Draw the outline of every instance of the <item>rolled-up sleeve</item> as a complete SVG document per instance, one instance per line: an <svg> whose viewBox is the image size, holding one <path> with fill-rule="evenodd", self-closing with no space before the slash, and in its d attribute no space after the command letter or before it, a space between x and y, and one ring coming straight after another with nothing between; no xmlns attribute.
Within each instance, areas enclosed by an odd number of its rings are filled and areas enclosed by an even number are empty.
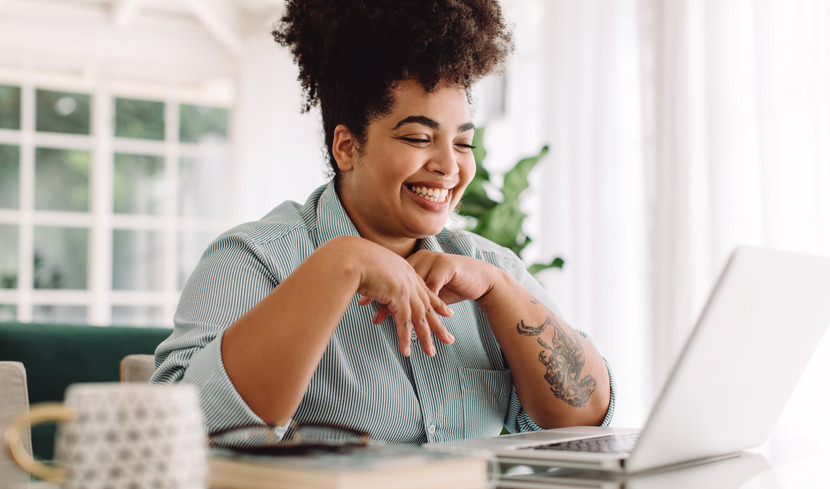
<svg viewBox="0 0 830 489"><path fill-rule="evenodd" d="M207 431L214 432L231 427L265 423L249 407L238 393L227 373L222 358L222 339L225 330L275 288L277 279L269 269L262 256L250 241L231 232L217 239L207 250L185 286L174 318L175 326L173 334L156 348L156 372L150 382L157 383L186 382L198 388Z"/></svg>

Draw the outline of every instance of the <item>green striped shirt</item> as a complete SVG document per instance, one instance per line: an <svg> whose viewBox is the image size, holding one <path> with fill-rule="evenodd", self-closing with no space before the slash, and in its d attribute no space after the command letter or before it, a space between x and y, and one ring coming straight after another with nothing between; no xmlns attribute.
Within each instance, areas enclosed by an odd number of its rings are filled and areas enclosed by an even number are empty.
<svg viewBox="0 0 830 489"><path fill-rule="evenodd" d="M525 412L513 387L511 373L485 317L474 301L464 301L451 305L454 316L441 319L457 340L450 346L436 341L437 356L427 357L414 340L410 358L400 354L392 317L378 326L371 323L377 305L359 306L355 295L331 339L293 419L301 423L333 423L369 432L374 439L395 443L420 443L498 434L504 425L511 432L541 430ZM220 345L223 331L267 295L307 257L328 240L343 235L359 236L330 183L317 189L304 205L286 201L260 220L235 227L219 237L209 246L184 288L175 317L175 332L156 349L157 370L153 383L186 382L197 385L209 432L235 426L263 423L236 392L223 367ZM447 230L419 241L419 248L480 258L508 272L555 313L558 309L538 282L528 273L522 261L510 251L471 233ZM612 381L612 402L603 424L609 424L613 411L614 388Z"/></svg>

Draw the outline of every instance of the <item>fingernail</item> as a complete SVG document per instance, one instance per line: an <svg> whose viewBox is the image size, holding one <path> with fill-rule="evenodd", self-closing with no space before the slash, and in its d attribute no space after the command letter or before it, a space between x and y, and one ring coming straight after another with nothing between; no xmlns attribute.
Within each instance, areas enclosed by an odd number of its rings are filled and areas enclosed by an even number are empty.
<svg viewBox="0 0 830 489"><path fill-rule="evenodd" d="M411 353L411 350L409 346L405 347L404 356L409 357Z"/></svg>
<svg viewBox="0 0 830 489"><path fill-rule="evenodd" d="M449 332L447 332L450 342L450 343L454 343L455 339L454 335L453 335Z"/></svg>

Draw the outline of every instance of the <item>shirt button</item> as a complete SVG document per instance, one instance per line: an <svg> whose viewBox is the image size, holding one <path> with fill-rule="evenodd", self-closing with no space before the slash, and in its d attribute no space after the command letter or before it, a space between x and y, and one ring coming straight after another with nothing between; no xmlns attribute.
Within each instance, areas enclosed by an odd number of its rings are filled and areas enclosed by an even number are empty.
<svg viewBox="0 0 830 489"><path fill-rule="evenodd" d="M410 332L410 337L412 340L416 340L418 339L416 331L413 328Z"/></svg>
<svg viewBox="0 0 830 489"><path fill-rule="evenodd" d="M434 434L436 430L436 426L433 424L429 426L428 429L429 434Z"/></svg>

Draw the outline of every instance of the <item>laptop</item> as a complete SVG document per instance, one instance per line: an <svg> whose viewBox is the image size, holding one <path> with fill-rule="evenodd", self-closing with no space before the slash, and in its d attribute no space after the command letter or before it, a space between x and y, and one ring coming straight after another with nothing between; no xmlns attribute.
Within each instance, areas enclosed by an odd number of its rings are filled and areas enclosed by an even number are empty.
<svg viewBox="0 0 830 489"><path fill-rule="evenodd" d="M477 438L427 444L428 448L447 450L471 449L489 451L503 464L519 464L631 473L674 465L689 465L736 456L740 451L761 445L769 436L830 321L830 258L768 249L740 247L732 253L642 429L606 427L571 427L528 433Z"/></svg>

